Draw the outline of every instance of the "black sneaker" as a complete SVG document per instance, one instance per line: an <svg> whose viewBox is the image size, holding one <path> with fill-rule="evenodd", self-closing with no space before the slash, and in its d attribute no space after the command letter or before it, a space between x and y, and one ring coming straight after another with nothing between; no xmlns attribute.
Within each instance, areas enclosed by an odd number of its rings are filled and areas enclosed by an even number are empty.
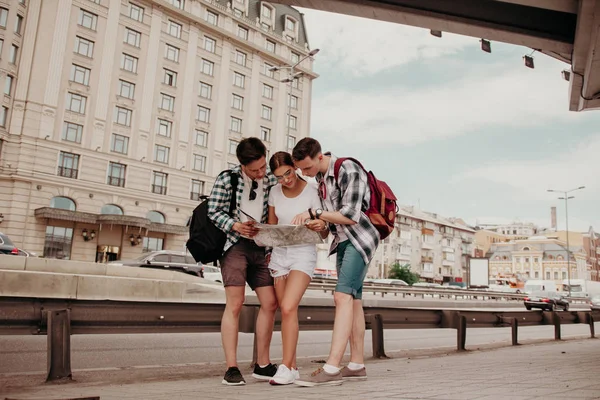
<svg viewBox="0 0 600 400"><path fill-rule="evenodd" d="M245 385L246 383L238 367L229 367L224 376L223 381L222 379L222 384L229 385Z"/></svg>
<svg viewBox="0 0 600 400"><path fill-rule="evenodd" d="M276 364L269 363L268 365L264 367L260 367L258 363L256 363L254 367L253 375L252 376L257 379L260 380L269 381L276 373L278 368Z"/></svg>

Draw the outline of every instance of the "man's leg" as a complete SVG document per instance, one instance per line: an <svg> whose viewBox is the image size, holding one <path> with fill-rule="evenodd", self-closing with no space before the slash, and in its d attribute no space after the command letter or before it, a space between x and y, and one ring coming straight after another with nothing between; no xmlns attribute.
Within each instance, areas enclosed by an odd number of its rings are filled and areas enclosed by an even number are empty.
<svg viewBox="0 0 600 400"><path fill-rule="evenodd" d="M276 312L278 305L273 285L254 288L260 304L260 307L256 323L256 327L257 361L260 366L263 366L270 363L270 346L274 325L275 312Z"/></svg>
<svg viewBox="0 0 600 400"><path fill-rule="evenodd" d="M327 364L335 367L339 367L347 346L353 327L353 303L354 301L352 295L339 292L335 292L334 296L335 308L334 326L333 328L331 349L327 360Z"/></svg>
<svg viewBox="0 0 600 400"><path fill-rule="evenodd" d="M239 317L243 304L245 296L245 286L225 286L226 300L226 304L221 323L221 333L222 341L227 367L237 367L237 353L239 322Z"/></svg>
<svg viewBox="0 0 600 400"><path fill-rule="evenodd" d="M357 364L364 364L364 347L365 325L365 321L363 307L361 299L355 299L353 302L353 319L352 332L350 338L350 347L351 355L350 362L353 362Z"/></svg>

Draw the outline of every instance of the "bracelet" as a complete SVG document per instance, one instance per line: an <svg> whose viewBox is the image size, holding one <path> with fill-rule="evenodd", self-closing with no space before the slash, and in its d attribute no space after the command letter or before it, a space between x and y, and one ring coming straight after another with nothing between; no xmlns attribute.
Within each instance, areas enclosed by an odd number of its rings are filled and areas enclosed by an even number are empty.
<svg viewBox="0 0 600 400"><path fill-rule="evenodd" d="M315 216L311 208L308 209L308 210L310 217L311 220L314 220L315 218Z"/></svg>

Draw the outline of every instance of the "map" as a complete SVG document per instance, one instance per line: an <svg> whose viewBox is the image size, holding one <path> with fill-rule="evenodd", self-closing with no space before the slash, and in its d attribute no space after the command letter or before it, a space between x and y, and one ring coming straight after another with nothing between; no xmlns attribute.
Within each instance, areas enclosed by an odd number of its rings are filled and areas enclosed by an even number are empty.
<svg viewBox="0 0 600 400"><path fill-rule="evenodd" d="M320 244L324 242L320 235L316 232L309 229L301 225L279 225L257 224L255 225L259 230L258 234L252 238L259 246L274 247L286 247L302 245Z"/></svg>

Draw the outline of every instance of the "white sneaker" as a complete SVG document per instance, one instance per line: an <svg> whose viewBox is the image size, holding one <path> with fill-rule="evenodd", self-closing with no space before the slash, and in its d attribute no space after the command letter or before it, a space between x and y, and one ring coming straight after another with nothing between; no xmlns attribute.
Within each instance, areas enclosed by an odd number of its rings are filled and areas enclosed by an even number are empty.
<svg viewBox="0 0 600 400"><path fill-rule="evenodd" d="M297 375L297 369L295 373L283 364L280 364L276 373L269 381L271 385L285 385L294 383L297 378L296 373Z"/></svg>
<svg viewBox="0 0 600 400"><path fill-rule="evenodd" d="M298 369L294 368L293 370L292 368L293 375L294 373L295 380L299 380L300 379L300 375Z"/></svg>

